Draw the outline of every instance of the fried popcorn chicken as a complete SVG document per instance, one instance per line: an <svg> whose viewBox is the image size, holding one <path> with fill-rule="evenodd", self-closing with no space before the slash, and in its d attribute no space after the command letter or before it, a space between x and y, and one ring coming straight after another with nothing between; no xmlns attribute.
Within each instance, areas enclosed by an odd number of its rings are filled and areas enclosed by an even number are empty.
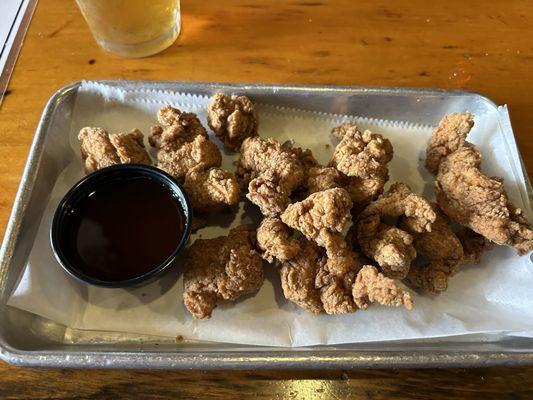
<svg viewBox="0 0 533 400"><path fill-rule="evenodd" d="M248 186L248 197L252 203L258 205L264 215L274 217L280 214L290 202L290 194L303 182L305 175L304 170L299 158L292 150L291 145L281 145L273 139L262 139L258 137L246 138L241 147L241 154L239 162L238 175L242 178L252 178Z"/></svg>
<svg viewBox="0 0 533 400"><path fill-rule="evenodd" d="M256 292L262 286L264 279L262 260L260 256L254 249L254 242L255 232L247 226L241 226L230 230L229 235L211 239L197 239L189 249L187 254L186 269L184 275L184 292L183 296L185 305L194 318L204 319L210 317L214 308L219 304L235 300L244 295Z"/></svg>
<svg viewBox="0 0 533 400"><path fill-rule="evenodd" d="M158 120L162 126L156 126L152 127L149 139L150 144L157 149L158 167L178 179L183 179L188 172L193 169L205 170L211 167L220 167L222 158L220 152L215 144L209 141L205 130L195 114L182 112L167 105L158 111Z"/></svg>
<svg viewBox="0 0 533 400"><path fill-rule="evenodd" d="M251 180L248 186L248 191L247 198L254 204L258 206L262 214L266 216L273 217L279 216L286 208L290 204L291 200L283 186L282 187L276 179L271 179L272 175L270 174L265 174Z"/></svg>
<svg viewBox="0 0 533 400"><path fill-rule="evenodd" d="M313 155L311 149L303 149L299 147L294 147L294 143L291 139L290 141L283 142L282 147L286 148L293 152L297 156L305 171L309 170L311 168L320 167L320 165Z"/></svg>
<svg viewBox="0 0 533 400"><path fill-rule="evenodd" d="M331 272L328 267L330 260L326 255L325 250L303 237L298 237L298 241L300 250L295 257L281 264L280 275L283 291L286 298L303 308L317 314L322 313L333 314L350 313L357 310L351 292L359 266L354 253L352 262L345 260L348 266L343 274L336 274Z"/></svg>
<svg viewBox="0 0 533 400"><path fill-rule="evenodd" d="M257 114L252 103L246 96L234 94L230 96L222 93L216 93L213 97L211 102L208 106L207 115L208 124L218 138L223 141L225 147L235 152L239 151L244 138L257 136L258 122Z"/></svg>
<svg viewBox="0 0 533 400"><path fill-rule="evenodd" d="M217 167L213 167L205 171L194 169L185 176L184 188L189 197L195 211L202 212L216 211L235 204L239 202L240 193L238 183L233 173L229 172Z"/></svg>
<svg viewBox="0 0 533 400"><path fill-rule="evenodd" d="M358 239L362 245L362 249L365 254L376 261L386 276L397 279L403 279L407 274L412 262L416 257L417 253L413 243L413 239L411 235L401 229L387 225L379 222L377 229L367 224L366 228L374 232L373 236L366 239Z"/></svg>
<svg viewBox="0 0 533 400"><path fill-rule="evenodd" d="M285 298L293 302L302 308L317 314L324 312L324 308L322 304L320 290L314 286L317 272L326 261L325 251L312 242L301 237L298 240L298 246L300 250L295 257L283 262L280 269L281 284Z"/></svg>
<svg viewBox="0 0 533 400"><path fill-rule="evenodd" d="M222 158L219 150L214 143L202 136L196 136L192 142L185 142L175 150L166 150L162 147L157 154L158 162L157 166L177 179L182 179L190 171L194 169L204 170L213 167L220 167Z"/></svg>
<svg viewBox="0 0 533 400"><path fill-rule="evenodd" d="M364 254L368 257L377 261L385 276L393 278L404 278L408 273L411 262L416 256L416 251L413 245L413 239L410 234L398 228L385 224L380 219L385 216L394 217L404 216L406 222L414 232L426 232L430 231L436 215L429 202L421 197L414 194L408 186L402 183L394 183L389 190L364 209L358 217L356 225L358 242Z"/></svg>
<svg viewBox="0 0 533 400"><path fill-rule="evenodd" d="M430 232L418 232L410 227L410 221L403 220L400 226L412 234L414 238L414 246L418 254L424 256L427 260L426 264L419 266L411 266L407 278L410 283L415 287L421 288L434 294L438 294L447 289L449 278L455 275L463 263L463 247L459 239L453 231L447 217L441 213L436 204L431 204L436 216Z"/></svg>
<svg viewBox="0 0 533 400"><path fill-rule="evenodd" d="M120 160L106 130L102 128L97 128L85 127L79 133L78 138L81 142L81 154L85 167L85 171L87 174L95 171L99 169L121 163Z"/></svg>
<svg viewBox="0 0 533 400"><path fill-rule="evenodd" d="M123 163L138 163L150 165L151 161L144 147L143 140L143 135L139 130L135 129L129 133L110 135L105 129L101 128L85 127L79 133L78 138L81 142L81 152L86 174L90 173L102 168Z"/></svg>
<svg viewBox="0 0 533 400"><path fill-rule="evenodd" d="M307 193L310 194L334 188L343 188L345 183L345 179L342 175L338 170L332 167L313 167L308 170L307 183Z"/></svg>
<svg viewBox="0 0 533 400"><path fill-rule="evenodd" d="M361 267L358 256L347 244L343 236L335 233L326 233L327 239L325 245L327 257L326 263L319 268L315 282L315 286L320 289L320 296L324 309L327 314L338 314L355 312L357 308L352 295L352 290L356 275Z"/></svg>
<svg viewBox="0 0 533 400"><path fill-rule="evenodd" d="M470 229L466 228L461 228L456 234L461 243L463 250L463 258L460 262L464 265L476 265L480 263L482 254L487 251L493 248L493 244L485 238Z"/></svg>
<svg viewBox="0 0 533 400"><path fill-rule="evenodd" d="M427 145L426 152L426 160L425 165L428 171L437 176L439 166L446 157L467 143L466 138L474 124L473 119L473 115L469 113L462 114L454 113L445 116L435 130Z"/></svg>
<svg viewBox="0 0 533 400"><path fill-rule="evenodd" d="M481 156L478 150L473 146L464 146L447 157L439 167L439 172L436 178L436 187L437 201L441 209L454 221L469 228L485 237L496 244L512 246L522 255L533 249L533 232L522 211L516 208L510 203L500 178L491 178L483 174L480 170Z"/></svg>
<svg viewBox="0 0 533 400"><path fill-rule="evenodd" d="M357 308L352 294L352 290L359 267L358 263L352 263L345 265L351 268L343 274L331 273L328 268L329 258L328 262L319 268L315 281L315 286L319 289L321 301L326 314L343 314L355 312Z"/></svg>
<svg viewBox="0 0 533 400"><path fill-rule="evenodd" d="M278 218L265 217L262 221L257 230L257 242L258 246L263 252L262 257L269 262L273 262L275 258L281 262L289 260L296 256L300 250L300 246L298 241L290 238L291 234L291 229L287 226Z"/></svg>
<svg viewBox="0 0 533 400"><path fill-rule="evenodd" d="M202 136L207 138L207 132L197 117L194 113L181 112L180 110L174 108L169 105L166 105L158 111L157 116L158 122L162 125L156 125L151 128L151 133L149 139L150 146L161 149L175 150L186 142L192 142L198 136Z"/></svg>
<svg viewBox="0 0 533 400"><path fill-rule="evenodd" d="M397 282L392 279L386 277L373 266L369 265L365 265L358 273L353 289L353 297L357 306L362 309L367 309L369 304L375 302L390 307L394 307L405 306L408 310L412 310L413 304L411 294L398 286Z"/></svg>
<svg viewBox="0 0 533 400"><path fill-rule="evenodd" d="M332 129L332 135L341 139L340 143L336 147L329 165L335 168L347 178L344 187L348 190L355 205L359 207L367 204L383 191L383 186L388 180L388 171L387 164L392 159L393 151L390 141L377 134L367 131L361 133L356 125L348 123Z"/></svg>
<svg viewBox="0 0 533 400"><path fill-rule="evenodd" d="M341 233L351 218L350 211L352 204L348 194L343 188L333 188L312 194L302 201L289 205L281 217L282 221L289 226L300 231L307 239L313 241L326 250L326 255L321 257L320 266L315 271L315 287L318 291L323 310L329 314L334 314L354 312L356 308L351 293L356 274L360 266L357 255L350 249ZM300 261L306 256L300 253L297 257Z"/></svg>
<svg viewBox="0 0 533 400"><path fill-rule="evenodd" d="M341 137L341 141L336 147L330 164L347 176L365 178L379 176L384 176L388 174L386 164L392 159L393 151L392 146L389 140L385 139L380 134L375 134L367 130L363 133L359 132L356 126L352 124L345 124L333 129L332 133L334 136Z"/></svg>
<svg viewBox="0 0 533 400"><path fill-rule="evenodd" d="M146 150L143 142L144 136L141 131L137 129L133 129L130 133L116 134L110 136L110 140L116 151L121 163L134 163L151 165L151 160Z"/></svg>
<svg viewBox="0 0 533 400"><path fill-rule="evenodd" d="M334 188L312 194L302 201L289 205L281 216L282 221L287 225L300 231L307 239L316 241L319 246L325 247L331 237L330 233L338 233L342 232L345 226L351 219L350 211L352 203L348 194L344 189L338 188Z"/></svg>
<svg viewBox="0 0 533 400"><path fill-rule="evenodd" d="M437 202L446 215L456 222L471 229L496 244L514 247L521 256L533 249L533 231L522 210L516 208L510 203L501 178L497 177L489 177L480 172L481 155L478 149L472 144L465 140L473 124L473 116L468 113L445 116L428 142L426 165L429 171L436 174L436 188Z"/></svg>

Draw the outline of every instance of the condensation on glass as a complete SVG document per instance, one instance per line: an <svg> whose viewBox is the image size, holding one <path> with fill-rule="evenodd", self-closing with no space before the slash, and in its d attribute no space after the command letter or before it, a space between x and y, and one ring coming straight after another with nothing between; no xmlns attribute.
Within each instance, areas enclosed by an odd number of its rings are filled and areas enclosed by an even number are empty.
<svg viewBox="0 0 533 400"><path fill-rule="evenodd" d="M117 55L128 57L143 57L155 54L169 47L178 37L180 30L180 0L76 0L79 7L90 28L93 35L100 46L107 51Z"/></svg>

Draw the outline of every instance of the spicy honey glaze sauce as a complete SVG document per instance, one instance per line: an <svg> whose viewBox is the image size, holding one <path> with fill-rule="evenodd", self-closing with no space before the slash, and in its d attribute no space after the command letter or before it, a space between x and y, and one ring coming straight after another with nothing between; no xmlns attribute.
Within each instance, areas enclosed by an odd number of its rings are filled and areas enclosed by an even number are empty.
<svg viewBox="0 0 533 400"><path fill-rule="evenodd" d="M65 249L68 257L80 272L93 278L104 281L122 281L141 276L157 267L168 259L177 248L184 234L185 220L179 200L174 198L162 184L147 177L138 177L131 179L118 179L103 184L78 201L70 216L63 232L63 238L66 242Z"/></svg>

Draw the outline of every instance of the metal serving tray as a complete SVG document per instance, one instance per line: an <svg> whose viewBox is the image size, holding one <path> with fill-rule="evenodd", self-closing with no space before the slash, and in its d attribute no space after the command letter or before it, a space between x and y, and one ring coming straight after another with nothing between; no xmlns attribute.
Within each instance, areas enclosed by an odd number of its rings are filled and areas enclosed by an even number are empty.
<svg viewBox="0 0 533 400"><path fill-rule="evenodd" d="M75 330L6 305L7 299L17 283L33 243L39 221L54 183L65 162L62 155L54 151L54 142L66 138L70 130L70 117L80 83L74 83L59 90L48 102L36 131L0 253L0 357L9 363L28 366L67 367L197 369L314 368L397 367L475 366L533 364L533 339L489 336L472 336L456 338L307 347L294 349L183 341L178 343L174 339L117 333ZM174 90L200 94L210 94L215 91L237 91L248 95L256 101L316 111L364 116L424 124L436 124L444 112L451 110L462 111L466 109L476 114L494 110L497 104L479 94L457 91L393 88L282 86L278 85L127 81L106 81L101 83L132 89L140 88ZM525 172L524 178L529 186Z"/></svg>

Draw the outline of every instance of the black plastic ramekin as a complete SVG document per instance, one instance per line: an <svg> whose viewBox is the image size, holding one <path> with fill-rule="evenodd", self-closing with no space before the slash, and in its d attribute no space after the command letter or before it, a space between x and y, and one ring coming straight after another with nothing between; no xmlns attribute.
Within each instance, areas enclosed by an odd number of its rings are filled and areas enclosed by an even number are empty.
<svg viewBox="0 0 533 400"><path fill-rule="evenodd" d="M101 287L116 288L121 288L138 286L149 282L170 268L185 246L190 235L192 219L192 209L186 194L181 185L165 172L154 167L138 164L121 164L101 169L83 178L70 189L59 203L54 215L50 232L51 245L56 259L67 273L82 282ZM61 240L65 221L69 213L76 208L76 204L86 198L88 194L94 191L100 186L117 180L134 179L140 177L149 178L157 182L167 189L169 195L178 202L183 212L184 224L183 235L177 246L167 259L141 275L124 280L116 281L106 281L91 276L77 268L75 261L69 258L65 241Z"/></svg>

